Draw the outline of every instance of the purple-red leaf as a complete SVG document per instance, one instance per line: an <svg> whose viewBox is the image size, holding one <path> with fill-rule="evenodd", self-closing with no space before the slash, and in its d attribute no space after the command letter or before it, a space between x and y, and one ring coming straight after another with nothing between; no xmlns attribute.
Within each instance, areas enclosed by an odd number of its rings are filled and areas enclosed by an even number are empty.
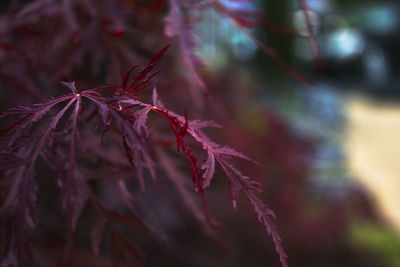
<svg viewBox="0 0 400 267"><path fill-rule="evenodd" d="M196 120L191 120L190 123L191 126L197 129L208 128L223 128L222 126L214 121L210 121Z"/></svg>
<svg viewBox="0 0 400 267"><path fill-rule="evenodd" d="M141 66L138 64L134 65L133 65L126 73L123 78L122 87L125 91L127 88L127 84L131 73L135 68Z"/></svg>
<svg viewBox="0 0 400 267"><path fill-rule="evenodd" d="M244 159L254 163L256 163L255 161L243 154L239 152L238 152L231 148L226 146L221 146L217 148L216 148L212 151L215 151L213 152L219 155L226 155L235 157Z"/></svg>
<svg viewBox="0 0 400 267"><path fill-rule="evenodd" d="M147 123L147 118L148 114L151 109L151 107L147 107L140 109L135 115L137 116L135 122L134 121L134 126L136 130L138 133L142 133L142 131L147 138L150 136L149 128L149 126Z"/></svg>
<svg viewBox="0 0 400 267"><path fill-rule="evenodd" d="M179 44L181 50L182 58L183 62L189 71L188 76L189 80L197 87L201 89L204 93L208 94L205 83L198 73L196 69L196 65L201 64L205 64L192 50L195 42L194 41L193 33L190 28L190 26L185 23L185 19L181 11L181 3L175 0L169 0L170 8L168 16L164 19L165 25L164 29L165 33L168 37L178 36Z"/></svg>
<svg viewBox="0 0 400 267"><path fill-rule="evenodd" d="M260 192L262 192L261 188L259 183L253 180L249 177L244 175L232 165L220 158L218 158L218 162L222 168L225 174L228 179L228 182L230 187L233 203L233 207L236 208L237 201L238 195L241 191L245 191L254 190Z"/></svg>
<svg viewBox="0 0 400 267"><path fill-rule="evenodd" d="M208 151L208 156L206 161L201 165L201 169L205 170L204 171L203 176L204 181L203 182L203 188L205 188L209 187L214 176L215 170L215 159L214 154L210 151Z"/></svg>
<svg viewBox="0 0 400 267"><path fill-rule="evenodd" d="M163 48L150 60L150 64L152 64L160 60L163 56L165 52L169 49L172 44L169 44Z"/></svg>
<svg viewBox="0 0 400 267"><path fill-rule="evenodd" d="M164 108L164 106L160 99L158 98L158 94L156 88L154 88L153 91L152 100L153 106L155 106L159 108Z"/></svg>
<svg viewBox="0 0 400 267"><path fill-rule="evenodd" d="M248 198L257 216L258 221L263 224L268 234L272 239L274 243L276 252L279 256L280 261L283 267L288 267L287 259L287 255L284 250L282 245L282 241L275 227L271 221L271 218L275 220L275 215L272 210L271 210L259 199L250 193L247 193Z"/></svg>
<svg viewBox="0 0 400 267"><path fill-rule="evenodd" d="M61 82L62 85L70 89L73 93L77 94L78 93L76 87L75 88L75 83L74 81L72 82Z"/></svg>

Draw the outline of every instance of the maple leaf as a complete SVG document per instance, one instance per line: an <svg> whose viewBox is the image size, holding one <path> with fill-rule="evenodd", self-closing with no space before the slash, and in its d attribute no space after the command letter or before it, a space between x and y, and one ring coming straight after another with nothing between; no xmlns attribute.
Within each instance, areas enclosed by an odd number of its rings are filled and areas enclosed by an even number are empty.
<svg viewBox="0 0 400 267"><path fill-rule="evenodd" d="M178 36L179 44L181 51L183 61L185 65L188 69L189 80L194 82L195 85L203 90L204 93L208 94L205 83L198 73L196 66L204 66L205 62L193 52L194 43L193 31L191 31L190 25L186 23L184 16L181 11L181 5L185 3L184 1L180 2L174 0L170 0L170 9L168 15L164 18L165 24L165 34L169 37ZM204 6L196 5L196 9Z"/></svg>

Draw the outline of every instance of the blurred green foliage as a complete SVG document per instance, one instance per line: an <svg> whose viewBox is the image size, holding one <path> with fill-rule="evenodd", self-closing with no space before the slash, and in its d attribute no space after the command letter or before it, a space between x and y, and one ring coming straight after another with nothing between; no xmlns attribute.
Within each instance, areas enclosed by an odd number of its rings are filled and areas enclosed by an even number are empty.
<svg viewBox="0 0 400 267"><path fill-rule="evenodd" d="M377 254L376 256L381 256L385 262L386 261L389 266L396 267L400 267L400 237L399 233L394 230L376 224L356 223L350 227L349 234L350 242L356 247L370 251Z"/></svg>

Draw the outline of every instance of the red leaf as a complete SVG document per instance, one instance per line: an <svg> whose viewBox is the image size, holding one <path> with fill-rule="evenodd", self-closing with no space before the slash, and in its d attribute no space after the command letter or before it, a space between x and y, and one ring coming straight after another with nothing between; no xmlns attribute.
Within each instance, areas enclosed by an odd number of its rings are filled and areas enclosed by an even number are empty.
<svg viewBox="0 0 400 267"><path fill-rule="evenodd" d="M163 48L151 59L149 64L152 64L160 60L163 56L165 52L169 49L172 44L169 44Z"/></svg>
<svg viewBox="0 0 400 267"><path fill-rule="evenodd" d="M149 107L145 107L140 110L135 114L136 118L134 125L135 128L138 133L142 133L143 132L145 137L149 138L150 134L149 130L149 126L147 123L147 118L149 111L153 108Z"/></svg>
<svg viewBox="0 0 400 267"><path fill-rule="evenodd" d="M189 81L199 88L208 95L205 83L198 73L196 69L196 64L200 63L205 64L192 50L195 42L194 43L193 31L191 31L190 26L185 23L184 16L181 11L181 3L175 0L170 1L170 9L168 15L164 20L165 24L164 32L168 37L178 36L180 49L181 49L182 61L186 66L188 70L188 75Z"/></svg>
<svg viewBox="0 0 400 267"><path fill-rule="evenodd" d="M76 88L75 86L75 82L73 81L71 82L61 82L62 85L70 89L73 93L77 94L78 93Z"/></svg>
<svg viewBox="0 0 400 267"><path fill-rule="evenodd" d="M242 191L246 192L250 190L255 190L259 192L262 192L261 188L259 183L244 175L238 170L233 166L220 158L216 159L222 168L225 174L228 179L228 181L230 188L233 204L233 206L236 210L238 194Z"/></svg>
<svg viewBox="0 0 400 267"><path fill-rule="evenodd" d="M213 176L214 178L215 170L215 159L214 154L210 151L208 151L208 156L206 161L201 165L201 169L204 169L203 178L204 179L203 184L203 188L207 188L211 183Z"/></svg>
<svg viewBox="0 0 400 267"><path fill-rule="evenodd" d="M122 87L125 91L127 88L127 83L129 79L131 72L136 68L140 66L139 64L135 64L137 65L133 65L126 73L123 78L122 85Z"/></svg>
<svg viewBox="0 0 400 267"><path fill-rule="evenodd" d="M257 215L259 222L263 224L268 234L272 239L274 243L276 252L279 256L280 261L283 267L288 267L287 256L284 250L282 245L282 241L274 225L272 224L271 219L275 219L275 215L266 205L262 203L262 201L257 198L250 193L247 193L248 198L253 208Z"/></svg>

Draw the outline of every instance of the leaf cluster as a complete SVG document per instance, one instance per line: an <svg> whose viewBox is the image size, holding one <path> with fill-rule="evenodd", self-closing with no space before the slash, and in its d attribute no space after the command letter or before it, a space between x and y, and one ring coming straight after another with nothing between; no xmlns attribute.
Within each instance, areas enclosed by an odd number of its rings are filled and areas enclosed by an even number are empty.
<svg viewBox="0 0 400 267"><path fill-rule="evenodd" d="M230 188L234 209L240 192L244 193L253 207L259 220L265 227L274 242L282 263L286 267L286 256L282 248L280 239L271 221L274 215L253 193L261 191L259 183L244 175L230 163L231 156L251 161L248 157L228 147L217 144L210 140L202 129L208 127L220 127L212 121L188 120L187 114L181 116L165 108L159 100L155 88L153 94L153 100L151 104L140 101L139 93L152 83L152 79L160 70L153 71L156 63L168 48L169 45L160 51L129 83L130 75L137 64L125 74L120 85L105 86L78 92L74 82L62 83L71 93L29 107L21 106L9 110L1 116L19 118L3 131L6 135L1 141L0 169L5 172L6 177L2 184L7 186L7 196L2 204L2 213L5 219L6 253L4 259L5 266L12 265L21 266L29 257L28 243L25 236L25 229L34 228L37 222L37 216L35 211L37 187L36 165L39 158L43 159L53 171L55 180L61 189L63 209L68 219L68 240L72 241L72 234L85 202L90 202L98 214L98 219L92 229L92 245L94 253L98 253L102 234L106 226L110 234L113 247L112 257L115 264L119 263L118 250L122 251L130 264L138 264L144 257L142 252L115 227L114 223L124 223L136 227L137 223L127 216L106 208L101 202L88 184L88 180L83 173L78 154L81 153L86 134L92 130L90 120L97 120L103 127L102 137L97 137L100 145L105 134L111 132L113 136L118 136L125 155L114 159L124 161L131 165L132 177L116 177L124 201L132 211L131 195L126 188L126 179L137 179L144 191L147 176L155 179L157 170L167 164L155 162L154 157L150 151L156 151L151 135L148 115L151 111L160 115L169 123L176 140L177 151L182 150L192 174L193 188L199 195L202 203L206 223L211 227L219 226L212 217L208 208L205 189L211 184L217 164L222 168ZM200 165L185 136L190 136L208 155L204 163ZM112 89L107 94L102 91ZM185 192L182 197L189 197ZM164 155L157 159L162 160Z"/></svg>

